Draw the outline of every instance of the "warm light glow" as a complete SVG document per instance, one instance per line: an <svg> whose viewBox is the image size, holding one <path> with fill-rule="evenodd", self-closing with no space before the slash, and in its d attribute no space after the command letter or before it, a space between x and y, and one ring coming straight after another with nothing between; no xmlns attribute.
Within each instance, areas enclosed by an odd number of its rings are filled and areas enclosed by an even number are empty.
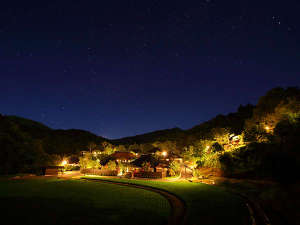
<svg viewBox="0 0 300 225"><path fill-rule="evenodd" d="M270 127L269 126L265 126L265 128L268 132L270 129Z"/></svg>
<svg viewBox="0 0 300 225"><path fill-rule="evenodd" d="M68 163L67 160L63 160L61 164L63 165L61 166L64 166Z"/></svg>
<svg viewBox="0 0 300 225"><path fill-rule="evenodd" d="M165 158L167 156L167 152L165 151L163 151L162 154Z"/></svg>
<svg viewBox="0 0 300 225"><path fill-rule="evenodd" d="M211 147L207 145L206 147L206 151L207 150Z"/></svg>
<svg viewBox="0 0 300 225"><path fill-rule="evenodd" d="M123 171L120 170L118 174L118 176L122 176L123 175Z"/></svg>

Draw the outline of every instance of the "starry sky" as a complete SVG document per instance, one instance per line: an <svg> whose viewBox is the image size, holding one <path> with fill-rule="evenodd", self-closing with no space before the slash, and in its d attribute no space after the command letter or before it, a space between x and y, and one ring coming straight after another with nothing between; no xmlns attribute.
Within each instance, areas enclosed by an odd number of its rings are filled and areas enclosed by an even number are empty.
<svg viewBox="0 0 300 225"><path fill-rule="evenodd" d="M218 114L225 114L235 111L240 104L256 103L259 97L272 88L278 86L300 86L300 1L212 0L162 0L60 1L7 1L0 6L0 113L6 115L15 115L39 121L55 129L67 129L74 128L87 130L107 138L116 138L135 135L156 130L177 127L186 129L210 119Z"/></svg>

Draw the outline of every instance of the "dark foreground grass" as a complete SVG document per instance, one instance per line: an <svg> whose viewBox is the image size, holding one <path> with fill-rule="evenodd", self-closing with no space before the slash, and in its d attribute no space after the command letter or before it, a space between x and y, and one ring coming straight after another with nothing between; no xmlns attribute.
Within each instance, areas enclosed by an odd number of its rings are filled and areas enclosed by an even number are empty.
<svg viewBox="0 0 300 225"><path fill-rule="evenodd" d="M33 225L40 224L47 225L53 224L64 225L68 224L77 225L108 224L166 224L170 209L168 201L158 194L149 191L110 184L98 183L80 180L74 180L52 179L46 179L8 180L2 179L0 182L0 200L1 224L12 224Z"/></svg>
<svg viewBox="0 0 300 225"><path fill-rule="evenodd" d="M227 224L232 225L239 225L250 224L250 219L248 210L245 204L241 198L237 196L227 192L220 188L200 183L180 182L171 182L153 181L141 180L105 178L99 178L95 177L94 179L99 179L144 185L163 189L173 193L182 198L186 202L188 211L188 224L195 225L193 224L210 225L223 225Z"/></svg>

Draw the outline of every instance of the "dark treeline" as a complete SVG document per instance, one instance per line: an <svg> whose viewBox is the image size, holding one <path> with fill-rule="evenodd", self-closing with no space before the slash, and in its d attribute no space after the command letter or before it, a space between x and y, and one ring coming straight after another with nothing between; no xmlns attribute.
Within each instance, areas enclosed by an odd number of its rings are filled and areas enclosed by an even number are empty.
<svg viewBox="0 0 300 225"><path fill-rule="evenodd" d="M105 141L105 139L86 131L71 129L73 130L54 130L40 123L30 120L14 116L4 116L0 115L0 173L4 174L22 172L34 172L42 166L55 165L66 155L71 156L69 155L77 154L81 151L86 149L88 143L93 142L97 143Z"/></svg>
<svg viewBox="0 0 300 225"><path fill-rule="evenodd" d="M54 164L61 157L78 153L83 150L96 150L112 152L117 151L129 151L145 153L150 152L155 148L180 154L185 160L193 163L195 168L208 167L221 169L227 176L265 177L279 179L292 171L299 169L300 161L299 145L300 135L299 125L300 107L300 90L296 87L288 88L274 88L261 97L256 106L250 105L239 106L237 112L226 115L219 115L208 121L187 130L178 128L156 131L141 135L114 140L108 140L85 131L77 130L54 130L34 121L12 116L0 116L0 173L12 173L30 170L47 164ZM232 138L237 138L237 142L233 142Z"/></svg>

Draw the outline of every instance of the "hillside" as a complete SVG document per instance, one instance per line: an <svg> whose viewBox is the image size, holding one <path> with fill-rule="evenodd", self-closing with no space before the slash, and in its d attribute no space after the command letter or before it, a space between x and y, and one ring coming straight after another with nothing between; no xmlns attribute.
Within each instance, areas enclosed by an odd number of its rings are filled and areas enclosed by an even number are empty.
<svg viewBox="0 0 300 225"><path fill-rule="evenodd" d="M225 115L219 115L212 119L187 130L183 130L179 128L160 130L144 134L112 140L105 139L87 131L73 129L67 130L55 130L37 122L15 116L0 116L0 173L5 173L18 171L22 168L29 168L50 162L53 155L58 155L62 156L76 154L83 150L87 150L91 146L95 149L114 151L135 151L147 153L156 148L161 149L183 155L188 155L196 160L197 163L209 167L221 167L221 161L233 164L241 159L236 159L231 162L232 157L241 157L237 154L243 154L248 151L252 154L259 154L261 153L254 153L257 149L262 148L261 152L265 152L276 148L279 153L281 148L288 152L295 147L299 136L298 130L300 106L300 90L296 87L289 88L275 88L271 90L264 96L262 96L256 106L251 105L239 106L236 112ZM234 134L240 136L241 140L251 144L245 150L236 150L230 143L229 136ZM227 149L235 150L234 154L228 156ZM205 150L208 146L212 146L209 151ZM201 161L200 157L207 157ZM262 157L269 157L267 154ZM254 155L250 157L259 157ZM238 165L242 165L243 161ZM245 170L244 166L241 170ZM272 144L275 146L268 146Z"/></svg>
<svg viewBox="0 0 300 225"><path fill-rule="evenodd" d="M136 143L137 144L152 143L157 141L161 142L171 140L169 141L175 140L179 138L183 138L185 135L185 131L179 128L173 128L171 129L167 129L155 131L139 135L127 137L124 138L111 140L111 143L118 145L128 145Z"/></svg>
<svg viewBox="0 0 300 225"><path fill-rule="evenodd" d="M100 143L107 139L97 136L89 132L81 130L54 130L40 123L27 119L15 116L4 116L0 115L0 173L10 173L25 170L45 164L48 164L57 159L54 155L62 156L67 155L74 154L86 149L90 142Z"/></svg>

